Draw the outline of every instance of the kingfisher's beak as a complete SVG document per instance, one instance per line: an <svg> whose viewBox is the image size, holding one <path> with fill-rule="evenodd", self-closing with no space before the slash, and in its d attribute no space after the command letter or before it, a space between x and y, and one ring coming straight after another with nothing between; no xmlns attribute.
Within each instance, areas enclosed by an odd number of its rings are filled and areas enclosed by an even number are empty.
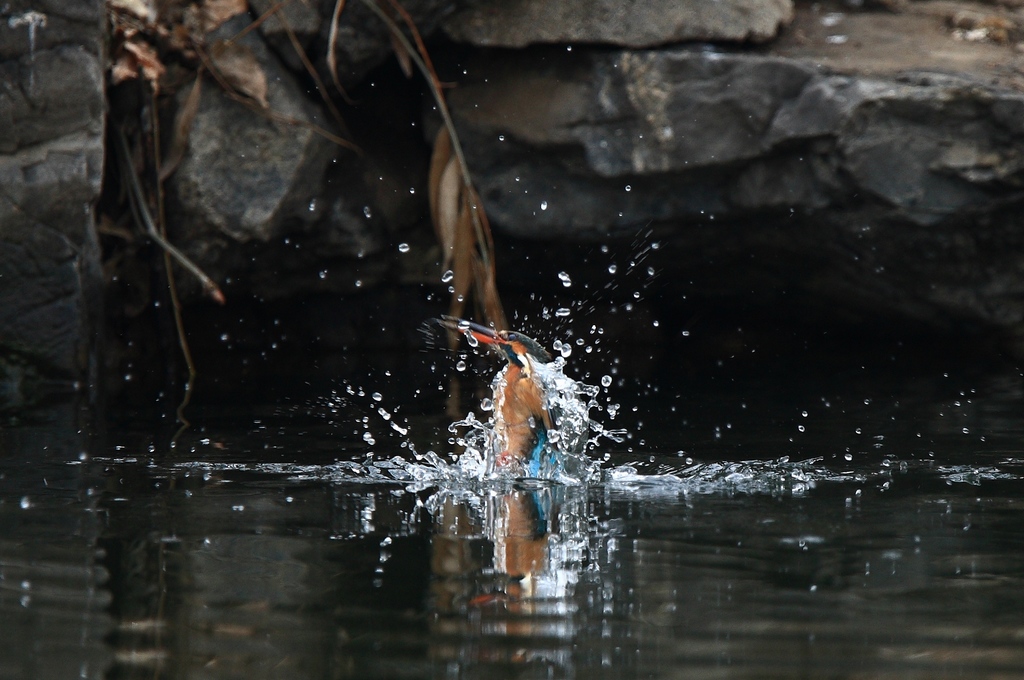
<svg viewBox="0 0 1024 680"><path fill-rule="evenodd" d="M507 341L500 337L496 331L488 327L453 317L445 316L440 319L441 325L450 330L458 332L471 337L483 344L507 344Z"/></svg>

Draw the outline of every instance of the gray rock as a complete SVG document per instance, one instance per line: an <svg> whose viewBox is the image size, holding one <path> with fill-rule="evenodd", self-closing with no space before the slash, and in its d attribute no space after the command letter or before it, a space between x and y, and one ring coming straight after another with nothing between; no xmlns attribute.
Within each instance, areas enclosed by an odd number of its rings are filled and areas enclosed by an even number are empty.
<svg viewBox="0 0 1024 680"><path fill-rule="evenodd" d="M0 10L0 202L0 329L0 373L16 383L35 374L74 382L95 379L101 277L92 206L100 191L103 162L104 95L101 57L103 4L97 0L68 4L54 0L49 2L8 2ZM0 392L23 395L14 402L31 402L24 394L24 385L6 384Z"/></svg>
<svg viewBox="0 0 1024 680"><path fill-rule="evenodd" d="M389 31L384 23L359 0L348 0L345 4L338 30L337 47L338 76L343 87L351 87L358 83L373 69L394 55ZM452 12L458 4L455 0L404 0L401 5L423 37L429 37L436 32L443 18ZM330 28L330 20L337 0L320 0L320 12L323 19L319 38L316 44L317 63L324 69L326 50ZM404 23L396 19L399 24Z"/></svg>
<svg viewBox="0 0 1024 680"><path fill-rule="evenodd" d="M1016 215L1024 203L1024 137L1017 114L1024 109L1024 93L985 85L973 78L922 74L885 78L830 74L803 61L771 56L676 48L651 51L585 52L555 59L553 51L535 51L532 58L496 56L476 64L475 79L452 91L451 103L470 163L496 231L520 237L587 241L627 232L653 222L667 233L665 276L703 281L704 289L741 298L782 289L801 290L820 307L855 318L887 316L943 328L974 324L992 325L1016 334L1024 325L1021 270L1024 256Z"/></svg>
<svg viewBox="0 0 1024 680"><path fill-rule="evenodd" d="M444 29L454 40L484 47L522 47L533 44L572 43L597 43L636 48L642 48L688 41L706 41L763 42L771 39L794 17L792 0L614 0L514 0L498 3L488 0L473 0L463 9L444 22Z"/></svg>
<svg viewBox="0 0 1024 680"><path fill-rule="evenodd" d="M216 282L233 282L243 291L269 300L312 292L349 291L382 281L388 268L370 257L382 251L389 239L389 229L415 219L425 198L420 179L411 180L402 176L424 168L427 161L407 152L404 172L388 160L388 150L375 148L363 154L338 146L311 127L334 131L332 122L313 96L298 85L297 80L263 44L258 34L250 33L242 42L254 53L267 76L269 105L276 120L230 99L214 82L206 82L191 133L188 154L170 180L168 210L174 239ZM242 18L222 26L224 34L233 36L248 19ZM281 116L298 122L292 125L281 121ZM179 101L184 101L189 92L181 91Z"/></svg>
<svg viewBox="0 0 1024 680"><path fill-rule="evenodd" d="M324 128L330 125L317 107L255 34L249 33L239 43L251 51L266 76L270 111L264 114L230 98L213 81L205 83L189 139L189 153L172 177L171 186L175 199L173 205L181 235L186 242L204 238L213 232L235 243L246 243L253 240L266 242L282 234L289 222L311 223L309 202L321 193L323 174L334 153L332 145L314 131L313 126ZM230 21L222 28L225 35L233 35L249 21L243 18ZM179 93L179 104L189 95L189 87Z"/></svg>
<svg viewBox="0 0 1024 680"><path fill-rule="evenodd" d="M269 44L292 71L301 72L305 67L288 34L289 28L302 47L308 53L325 20L320 13L320 3L310 0L294 0L280 7L278 12L268 18L258 28ZM275 0L251 0L250 5L254 13L261 16L280 4ZM284 23L279 16L283 15Z"/></svg>

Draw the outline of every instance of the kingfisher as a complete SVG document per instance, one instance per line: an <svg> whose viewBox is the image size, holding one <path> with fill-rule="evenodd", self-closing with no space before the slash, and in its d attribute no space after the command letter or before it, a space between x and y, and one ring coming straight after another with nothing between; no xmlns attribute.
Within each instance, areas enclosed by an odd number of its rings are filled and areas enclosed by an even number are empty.
<svg viewBox="0 0 1024 680"><path fill-rule="evenodd" d="M501 351L508 362L506 369L494 382L495 431L499 442L499 452L495 460L496 467L519 466L530 476L536 477L540 471L542 460L550 441L550 432L554 428L552 416L548 408L543 385L535 369L537 364L548 364L554 359L539 342L517 331L497 331L488 327L453 317L443 317L440 321L444 327L461 333L470 339L471 344L484 344Z"/></svg>

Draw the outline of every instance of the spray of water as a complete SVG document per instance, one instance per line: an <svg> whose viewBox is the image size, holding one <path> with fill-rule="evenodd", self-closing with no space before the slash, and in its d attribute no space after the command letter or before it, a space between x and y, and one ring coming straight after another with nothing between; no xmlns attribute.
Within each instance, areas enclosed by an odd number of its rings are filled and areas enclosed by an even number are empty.
<svg viewBox="0 0 1024 680"><path fill-rule="evenodd" d="M542 387L545 408L551 416L554 427L548 431L538 470L533 476L539 479L565 484L582 484L597 480L600 465L587 455L588 446L604 433L603 428L590 418L590 411L598 406L599 388L575 380L564 374L565 361L560 357L547 364L537 364L533 366L534 375ZM518 476L525 471L515 464L501 469L495 464L502 447L500 440L500 428L493 416L484 423L471 413L467 417L453 424L450 429L459 436L457 442L463 451L457 462L463 472L477 479ZM496 398L504 391L508 366L497 374L492 383L492 389Z"/></svg>

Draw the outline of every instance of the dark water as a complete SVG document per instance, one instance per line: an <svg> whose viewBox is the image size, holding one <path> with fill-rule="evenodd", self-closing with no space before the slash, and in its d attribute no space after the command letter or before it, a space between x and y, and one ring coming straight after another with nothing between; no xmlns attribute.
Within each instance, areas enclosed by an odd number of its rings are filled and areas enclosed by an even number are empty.
<svg viewBox="0 0 1024 680"><path fill-rule="evenodd" d="M445 406L447 364L432 371L362 357L319 371L319 378L215 386L189 409L194 424L171 445L174 418L122 414L107 425L83 426L83 415L72 403L10 421L0 434L6 456L0 462L0 678L413 678L1018 677L1024 673L1024 455L1021 375L1016 368L951 354L927 361L884 356L871 363L826 357L712 365L698 370L664 360L644 378L618 377L602 400L620 406L595 417L630 434L620 444L606 439L591 455L603 461L603 481L586 487L511 482L485 485L439 479L414 453L452 451ZM463 409L476 402L474 382L463 383Z"/></svg>

